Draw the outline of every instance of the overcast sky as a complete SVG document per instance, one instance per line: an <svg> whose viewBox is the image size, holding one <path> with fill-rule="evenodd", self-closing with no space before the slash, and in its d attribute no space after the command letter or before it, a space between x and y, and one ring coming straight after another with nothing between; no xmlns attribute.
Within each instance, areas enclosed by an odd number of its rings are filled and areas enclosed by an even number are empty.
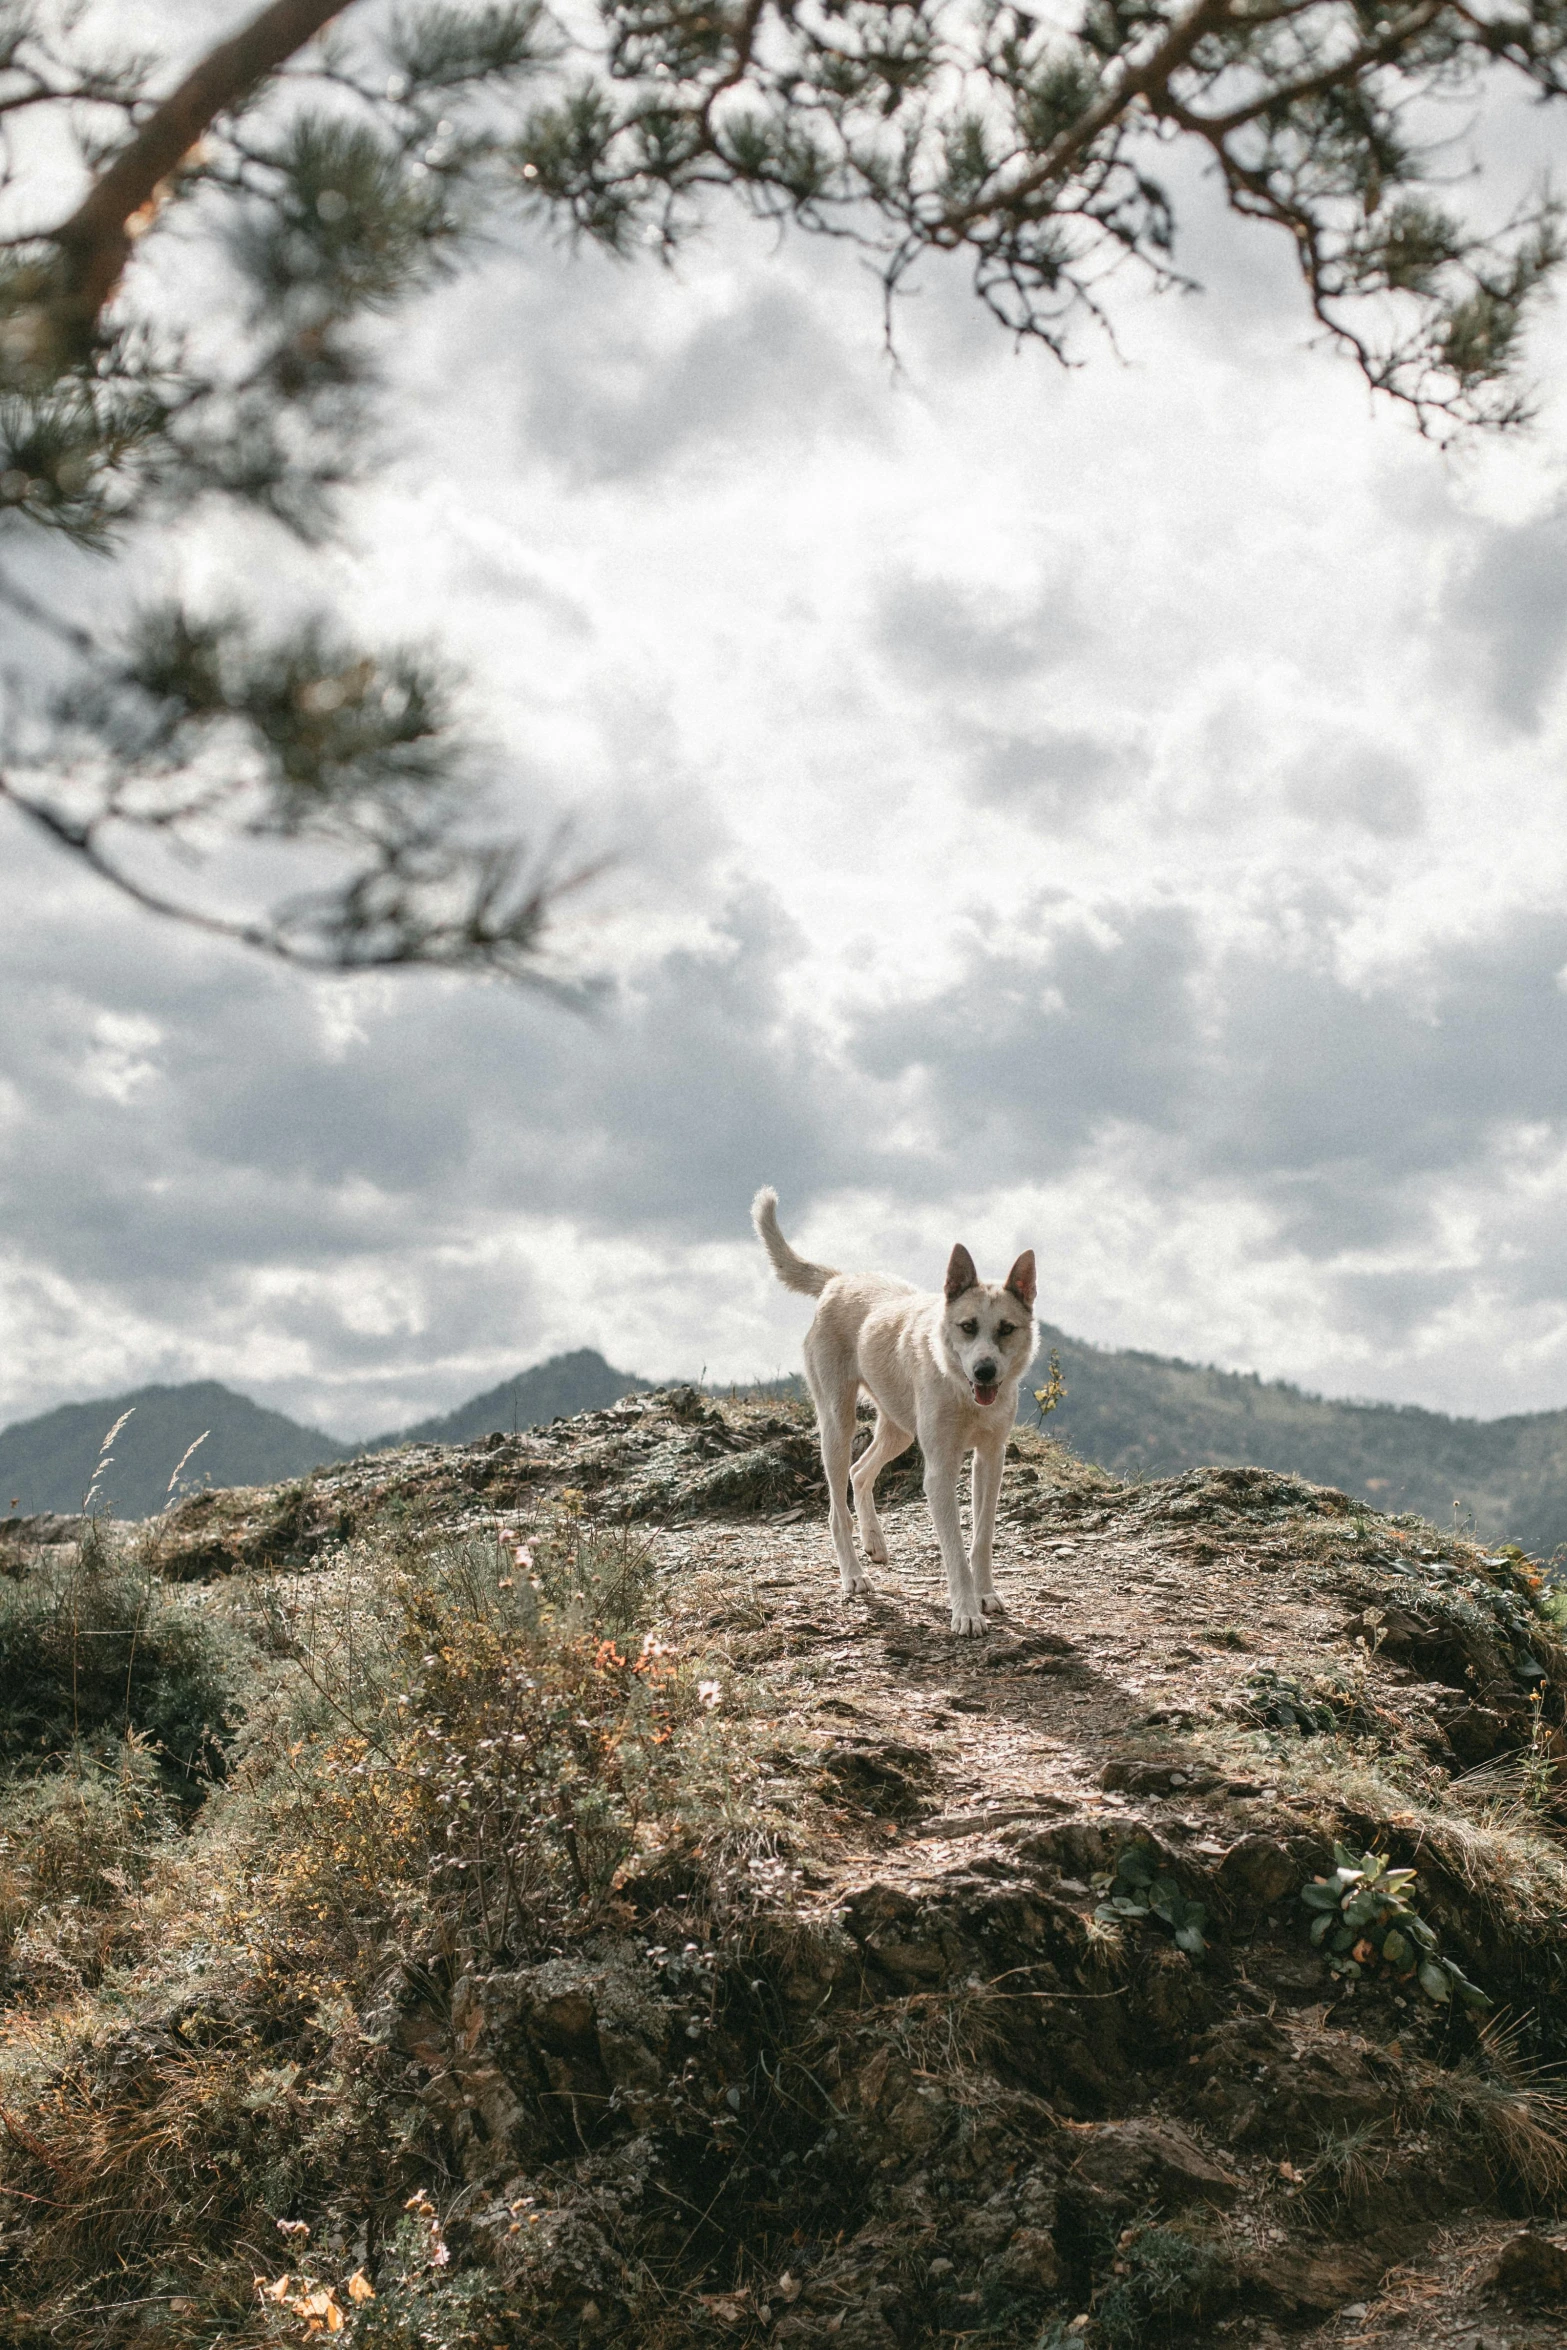
<svg viewBox="0 0 1567 2350"><path fill-rule="evenodd" d="M143 1382L212 1376L349 1437L443 1407L556 1350L587 1344L639 1372L745 1379L796 1365L806 1307L767 1279L746 1218L756 1184L776 1183L786 1232L810 1253L932 1282L959 1237L992 1273L1033 1244L1044 1316L1078 1336L1478 1415L1567 1404L1567 702L1567 330L1556 315L1536 340L1543 420L1528 442L1443 458L1309 339L1287 252L1262 231L1232 231L1196 189L1186 250L1206 294L1122 305L1123 360L1090 348L1078 373L1008 343L939 273L902 312L900 370L883 357L876 287L846 256L727 223L672 276L519 242L421 308L399 334L398 452L354 506L351 544L326 556L192 536L142 563L214 592L235 562L288 598L330 595L367 627L436 635L473 673L476 705L537 832L570 811L582 849L617 861L571 908L561 947L618 982L591 1020L504 987L409 978L318 984L126 911L8 822L0 945L0 1421Z"/></svg>

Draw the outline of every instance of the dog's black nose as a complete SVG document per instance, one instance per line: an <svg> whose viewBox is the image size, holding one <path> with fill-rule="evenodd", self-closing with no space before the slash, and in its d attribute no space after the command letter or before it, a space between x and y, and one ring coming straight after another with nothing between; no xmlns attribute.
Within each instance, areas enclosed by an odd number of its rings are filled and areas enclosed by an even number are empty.
<svg viewBox="0 0 1567 2350"><path fill-rule="evenodd" d="M977 1384L985 1385L993 1383L997 1379L999 1366L988 1358L974 1365L973 1378Z"/></svg>

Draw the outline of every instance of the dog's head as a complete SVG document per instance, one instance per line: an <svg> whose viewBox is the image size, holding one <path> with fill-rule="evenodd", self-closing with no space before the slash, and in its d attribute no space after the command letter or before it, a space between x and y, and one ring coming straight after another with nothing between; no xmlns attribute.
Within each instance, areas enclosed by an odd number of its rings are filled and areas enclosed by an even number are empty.
<svg viewBox="0 0 1567 2350"><path fill-rule="evenodd" d="M1034 1347L1035 1260L1032 1250L1019 1255L1003 1285L979 1282L970 1252L960 1244L953 1248L946 1275L943 1337L950 1364L969 1389L972 1400L983 1407L993 1405L1004 1386L1014 1385L1032 1358Z"/></svg>

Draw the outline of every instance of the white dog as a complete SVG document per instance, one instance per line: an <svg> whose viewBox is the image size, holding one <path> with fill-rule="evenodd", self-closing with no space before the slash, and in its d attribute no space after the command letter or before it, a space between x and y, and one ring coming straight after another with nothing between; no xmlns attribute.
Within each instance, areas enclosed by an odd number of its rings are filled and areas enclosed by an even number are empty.
<svg viewBox="0 0 1567 2350"><path fill-rule="evenodd" d="M924 1486L947 1574L953 1632L971 1635L1005 1611L992 1586L992 1543L1006 1444L1014 1421L1018 1385L1034 1354L1035 1259L1032 1250L1019 1256L1002 1286L980 1282L967 1248L954 1246L941 1297L884 1275L846 1275L799 1258L778 1229L776 1191L764 1187L752 1202L752 1221L783 1286L821 1299L804 1344L805 1374L815 1406L830 1505L830 1521L844 1594L870 1587L856 1556L845 1496L851 1483L865 1558L883 1563L889 1556L873 1495L880 1470L918 1438L925 1464ZM857 1400L863 1385L879 1410L873 1441L850 1471ZM973 1451L972 1554L965 1555L956 1490L961 1461Z"/></svg>

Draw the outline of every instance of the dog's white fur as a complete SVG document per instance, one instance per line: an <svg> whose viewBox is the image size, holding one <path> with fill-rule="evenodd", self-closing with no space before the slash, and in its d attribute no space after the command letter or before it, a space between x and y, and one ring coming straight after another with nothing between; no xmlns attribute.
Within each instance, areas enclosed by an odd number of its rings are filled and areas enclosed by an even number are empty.
<svg viewBox="0 0 1567 2350"><path fill-rule="evenodd" d="M885 1274L848 1275L798 1257L779 1230L775 1190L759 1189L752 1204L752 1222L782 1285L821 1301L804 1342L805 1375L815 1405L830 1505L830 1523L844 1594L871 1588L856 1555L845 1495L850 1484L865 1558L884 1563L889 1555L873 1495L880 1470L918 1438L925 1464L924 1486L947 1575L953 1633L972 1634L1005 1611L993 1588L993 1533L1007 1441L1014 1422L1018 1385L1034 1354L1035 1259L1032 1250L1019 1255L1003 1285L980 1283L967 1248L953 1247L942 1295L923 1293ZM850 1470L857 1400L862 1385L877 1405L878 1417L871 1445ZM973 1451L972 1552L965 1554L956 1489L961 1462Z"/></svg>

